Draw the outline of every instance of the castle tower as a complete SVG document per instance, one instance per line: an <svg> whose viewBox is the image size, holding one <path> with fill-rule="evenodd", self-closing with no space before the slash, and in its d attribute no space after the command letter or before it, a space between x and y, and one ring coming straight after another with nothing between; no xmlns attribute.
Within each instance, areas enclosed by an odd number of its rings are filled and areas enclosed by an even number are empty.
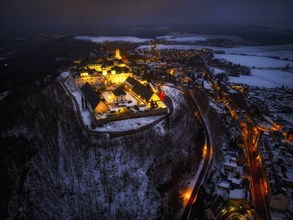
<svg viewBox="0 0 293 220"><path fill-rule="evenodd" d="M152 58L154 61L158 61L160 54L158 48L157 50L157 46L155 42L153 41L150 42L151 46L151 50Z"/></svg>
<svg viewBox="0 0 293 220"><path fill-rule="evenodd" d="M122 58L120 54L120 50L118 49L116 49L115 54L115 59L117 59L121 60Z"/></svg>

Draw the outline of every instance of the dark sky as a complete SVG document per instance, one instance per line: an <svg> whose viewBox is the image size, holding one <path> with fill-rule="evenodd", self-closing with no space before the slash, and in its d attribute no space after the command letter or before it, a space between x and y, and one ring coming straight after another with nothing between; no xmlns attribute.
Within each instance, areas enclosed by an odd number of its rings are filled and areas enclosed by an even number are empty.
<svg viewBox="0 0 293 220"><path fill-rule="evenodd" d="M293 0L233 0L192 0L187 1L177 0L134 0L130 1L126 0L109 0L107 1L95 0L72 1L68 0L41 0L37 1L23 0L0 0L0 27L2 32L8 28L14 30L46 29L59 29L66 28L78 30L79 27L95 27L111 25L125 26L138 25L152 25L156 26L165 25L212 25L216 26L227 25L254 25L271 27L276 28L293 28Z"/></svg>

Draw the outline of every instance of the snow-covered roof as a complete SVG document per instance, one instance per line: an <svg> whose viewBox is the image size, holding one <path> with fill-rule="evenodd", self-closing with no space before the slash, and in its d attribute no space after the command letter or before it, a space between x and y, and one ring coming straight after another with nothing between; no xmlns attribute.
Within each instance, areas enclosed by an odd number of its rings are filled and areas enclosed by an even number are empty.
<svg viewBox="0 0 293 220"><path fill-rule="evenodd" d="M231 199L244 199L245 197L245 189L233 189L235 190L230 190L229 197Z"/></svg>
<svg viewBox="0 0 293 220"><path fill-rule="evenodd" d="M63 72L61 75L62 78L66 78L69 77L69 72Z"/></svg>
<svg viewBox="0 0 293 220"><path fill-rule="evenodd" d="M229 167L237 168L237 164L234 162L226 162L223 164Z"/></svg>
<svg viewBox="0 0 293 220"><path fill-rule="evenodd" d="M116 89L112 91L115 96L123 96L121 95L125 96L126 94L124 90L120 87L116 88Z"/></svg>
<svg viewBox="0 0 293 220"><path fill-rule="evenodd" d="M235 184L240 185L241 184L241 180L236 178L232 178L232 183Z"/></svg>
<svg viewBox="0 0 293 220"><path fill-rule="evenodd" d="M219 185L219 187L225 188L228 189L230 188L230 182L226 181L221 181Z"/></svg>
<svg viewBox="0 0 293 220"><path fill-rule="evenodd" d="M86 82L81 88L82 94L83 92L84 97L89 104L91 105L92 109L95 109L97 105L98 105L101 100L100 96L97 93L90 84Z"/></svg>

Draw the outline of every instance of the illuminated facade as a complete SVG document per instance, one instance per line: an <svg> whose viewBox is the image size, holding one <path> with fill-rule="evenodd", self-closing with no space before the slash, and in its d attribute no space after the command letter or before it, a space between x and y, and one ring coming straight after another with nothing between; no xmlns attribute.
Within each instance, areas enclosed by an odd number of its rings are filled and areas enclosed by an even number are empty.
<svg viewBox="0 0 293 220"><path fill-rule="evenodd" d="M118 73L111 71L112 72L105 71L101 74L91 75L87 74L87 75L83 73L83 75L78 76L75 78L75 82L77 86L79 88L85 84L86 82L93 86L98 86L102 84L120 84L124 82L128 77L132 77L134 75L131 73Z"/></svg>
<svg viewBox="0 0 293 220"><path fill-rule="evenodd" d="M122 60L119 49L116 49L114 58L107 58L107 60L104 64L98 63L93 64L89 64L86 66L87 70L93 72L93 74L90 74L90 73L86 71L79 74L80 75L75 78L75 83L78 88L82 87L86 82L93 86L97 86L113 84L122 84L128 77L132 77L133 75L130 71L128 67Z"/></svg>

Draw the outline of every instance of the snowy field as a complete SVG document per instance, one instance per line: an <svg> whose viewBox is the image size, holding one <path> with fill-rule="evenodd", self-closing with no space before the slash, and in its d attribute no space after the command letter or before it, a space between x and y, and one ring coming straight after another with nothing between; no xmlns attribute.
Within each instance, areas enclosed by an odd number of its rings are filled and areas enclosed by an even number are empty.
<svg viewBox="0 0 293 220"><path fill-rule="evenodd" d="M225 70L223 70L219 68L213 67L209 67L209 68L213 73L215 75L222 74L220 73L225 73Z"/></svg>
<svg viewBox="0 0 293 220"><path fill-rule="evenodd" d="M168 41L185 42L190 42L190 43L194 42L203 41L207 40L207 38L201 36L187 35L183 36L185 35L178 35L180 36L172 35L167 35L163 36L155 37L157 38L155 39Z"/></svg>
<svg viewBox="0 0 293 220"><path fill-rule="evenodd" d="M96 37L88 36L76 36L75 39L80 40L86 40L91 41L97 43L107 42L122 41L127 42L142 43L146 42L152 39L140 38L128 36L100 36Z"/></svg>
<svg viewBox="0 0 293 220"><path fill-rule="evenodd" d="M222 39L238 41L241 40L240 38L236 36L220 35L206 35L188 34L170 34L172 35L167 35L156 37L156 39L159 39L167 41L184 42L194 43L196 42L205 41L209 39L211 40L214 39Z"/></svg>
<svg viewBox="0 0 293 220"><path fill-rule="evenodd" d="M263 68L273 68L277 67L281 68L286 66L293 67L293 61L288 61L270 58L268 57L253 56L247 55L246 55L226 54L215 54L215 58L222 59L224 59L231 62L235 64L239 64L250 67Z"/></svg>
<svg viewBox="0 0 293 220"><path fill-rule="evenodd" d="M224 50L226 54L246 55L263 57L274 56L280 57L280 59L284 59L288 58L288 60L293 60L293 46L292 44L290 45L281 45L261 46L249 46L251 47L245 46L240 46L232 48L225 48L215 47L214 49L220 50Z"/></svg>
<svg viewBox="0 0 293 220"><path fill-rule="evenodd" d="M215 54L215 57L224 59L236 64L246 65L244 66L259 68L264 68L262 69L251 69L251 76L246 76L242 75L239 77L229 77L229 81L235 83L246 84L252 86L265 87L270 88L279 87L283 85L289 88L293 89L293 73L276 69L272 70L269 68L282 68L286 66L293 67L293 45L277 45L273 46L249 47L222 48L227 54ZM276 59L268 57L271 56L279 56L281 59ZM215 73L216 75L219 71L215 69ZM282 59L288 59L289 60L282 60Z"/></svg>
<svg viewBox="0 0 293 220"><path fill-rule="evenodd" d="M283 85L289 88L293 89L293 73L291 73L279 70L261 70L251 69L252 73L251 76L246 76L242 75L239 77L229 77L229 81L231 82L250 85L251 86L265 87L270 88L279 87Z"/></svg>

